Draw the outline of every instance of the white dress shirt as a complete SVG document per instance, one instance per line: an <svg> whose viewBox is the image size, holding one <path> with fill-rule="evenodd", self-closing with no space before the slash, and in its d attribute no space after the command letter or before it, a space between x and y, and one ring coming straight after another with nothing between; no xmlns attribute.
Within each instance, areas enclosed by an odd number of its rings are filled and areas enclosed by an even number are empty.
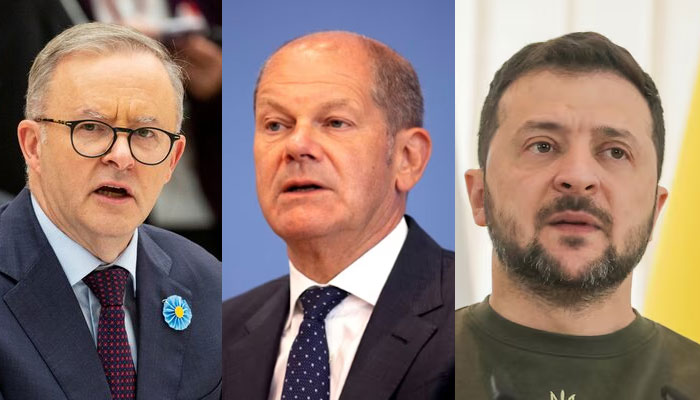
<svg viewBox="0 0 700 400"><path fill-rule="evenodd" d="M108 264L103 262L69 237L56 226L47 216L32 195L31 197L33 209L41 228L59 261L79 303L88 327L96 346L97 342L97 335L101 306L97 298L82 280L86 276L94 270L107 268L113 265L117 265L127 270L132 285L127 284L124 303L125 317L125 326L135 368L137 364L137 350L135 329L136 315L135 295L136 291L136 267L138 230L135 230L131 240L125 249L112 264Z"/></svg>
<svg viewBox="0 0 700 400"><path fill-rule="evenodd" d="M275 365L268 400L280 400L289 352L303 320L303 310L298 300L304 291L313 286L334 286L346 291L350 294L329 313L325 320L326 333L329 350L330 374L330 399L335 400L339 398L361 339L374 307L399 254L408 233L408 228L404 218L392 231L392 232L326 284L319 284L305 276L290 262L290 308L287 320L282 334L279 353Z"/></svg>

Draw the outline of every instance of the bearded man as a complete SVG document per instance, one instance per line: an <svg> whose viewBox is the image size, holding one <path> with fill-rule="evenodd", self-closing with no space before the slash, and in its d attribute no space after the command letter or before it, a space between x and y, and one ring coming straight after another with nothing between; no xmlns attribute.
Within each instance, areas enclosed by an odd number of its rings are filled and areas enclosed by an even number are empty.
<svg viewBox="0 0 700 400"><path fill-rule="evenodd" d="M628 52L597 33L572 33L546 42L530 44L511 57L495 75L482 110L478 153L480 168L467 171L465 175L474 220L479 226L487 226L494 246L492 294L483 302L456 311L456 399L682 399L700 396L700 346L639 314L631 305L631 272L642 257L668 192L658 185L664 150L664 127L662 107L656 86Z"/></svg>

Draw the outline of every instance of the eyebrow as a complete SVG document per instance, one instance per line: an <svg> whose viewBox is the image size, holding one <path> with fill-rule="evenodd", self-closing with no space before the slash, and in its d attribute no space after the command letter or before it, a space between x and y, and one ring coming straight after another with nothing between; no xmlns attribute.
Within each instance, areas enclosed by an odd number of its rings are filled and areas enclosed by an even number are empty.
<svg viewBox="0 0 700 400"><path fill-rule="evenodd" d="M518 134L536 130L541 130L561 133L569 130L559 123L552 121L543 120L545 121L529 120L524 123L517 131Z"/></svg>
<svg viewBox="0 0 700 400"><path fill-rule="evenodd" d="M93 109L83 109L79 111L79 115L85 116L89 118L93 118L103 120L107 120L111 119L99 112ZM136 118L130 119L132 121L136 123L142 124L151 123L158 123L158 119L155 116L145 115L144 116L140 116Z"/></svg>
<svg viewBox="0 0 700 400"><path fill-rule="evenodd" d="M318 110L321 114L329 112L331 110L339 108L348 108L353 109L355 108L350 100L344 99L338 99L336 100L330 100L321 104ZM284 113L289 114L288 108L272 99L261 99L259 105L260 107L267 106L280 111Z"/></svg>
<svg viewBox="0 0 700 400"><path fill-rule="evenodd" d="M158 122L158 120L156 117L152 116L141 116L136 118L135 117L135 122L142 123L149 123Z"/></svg>
<svg viewBox="0 0 700 400"><path fill-rule="evenodd" d="M91 109L81 109L78 113L81 115L91 118L100 119L107 119L107 117L101 113L95 110Z"/></svg>
<svg viewBox="0 0 700 400"><path fill-rule="evenodd" d="M266 106L281 111L287 115L288 111L286 107L284 107L281 103L275 102L277 101L270 99L264 98L258 101L260 102L259 107L256 107L256 109L261 108Z"/></svg>
<svg viewBox="0 0 700 400"><path fill-rule="evenodd" d="M633 135L629 131L625 129L620 129L608 126L602 125L604 126L598 126L593 129L593 132L599 134L612 138L621 138L635 140Z"/></svg>
<svg viewBox="0 0 700 400"><path fill-rule="evenodd" d="M518 129L517 133L520 134L535 130L552 131L550 132L564 133L568 131L569 129L563 125L557 122L544 120L543 121L531 120L526 122ZM633 134L629 131L625 129L612 127L608 125L601 125L599 126L595 126L592 130L593 133L610 138L621 139L626 139L636 144L637 141Z"/></svg>
<svg viewBox="0 0 700 400"><path fill-rule="evenodd" d="M334 109L344 108L355 109L351 101L346 99L336 99L338 100L333 100L326 102L322 104L319 111L323 114L328 112Z"/></svg>

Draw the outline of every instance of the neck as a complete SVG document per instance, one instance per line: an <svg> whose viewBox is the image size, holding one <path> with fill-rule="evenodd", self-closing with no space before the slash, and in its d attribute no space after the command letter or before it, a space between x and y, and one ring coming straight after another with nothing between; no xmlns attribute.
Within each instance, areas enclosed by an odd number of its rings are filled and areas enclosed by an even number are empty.
<svg viewBox="0 0 700 400"><path fill-rule="evenodd" d="M287 241L289 258L296 268L307 277L318 283L327 283L387 236L397 225L403 216L403 209L387 219L383 224L369 225L359 232L351 231L345 231L317 238Z"/></svg>
<svg viewBox="0 0 700 400"><path fill-rule="evenodd" d="M631 274L612 292L594 301L575 308L569 307L562 307L551 304L527 289L509 275L494 253L493 258L493 290L488 303L498 314L512 322L535 329L556 333L583 336L591 336L609 334L624 328L634 320L635 316L631 304Z"/></svg>
<svg viewBox="0 0 700 400"><path fill-rule="evenodd" d="M72 239L82 246L97 258L106 263L113 263L121 253L125 250L133 236L133 234L125 238L111 238L98 240L91 243L85 242L81 242L72 237L70 238Z"/></svg>

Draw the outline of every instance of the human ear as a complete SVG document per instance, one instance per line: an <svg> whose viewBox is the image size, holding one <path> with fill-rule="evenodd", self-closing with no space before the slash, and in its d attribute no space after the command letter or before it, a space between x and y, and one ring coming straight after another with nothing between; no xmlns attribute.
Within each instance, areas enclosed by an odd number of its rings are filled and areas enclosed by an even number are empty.
<svg viewBox="0 0 700 400"><path fill-rule="evenodd" d="M40 159L42 148L41 128L38 122L28 120L23 120L18 124L17 131L17 135L20 147L25 160L26 166L37 174L41 174L40 163Z"/></svg>
<svg viewBox="0 0 700 400"><path fill-rule="evenodd" d="M397 172L396 183L397 190L404 193L412 189L422 176L429 160L431 155L432 144L429 132L422 128L410 128L397 132L394 144L394 157L396 157Z"/></svg>
<svg viewBox="0 0 700 400"><path fill-rule="evenodd" d="M486 220L484 204L484 177L482 169L470 169L465 172L465 178L469 201L471 205L473 218L476 224L480 226L486 226Z"/></svg>

